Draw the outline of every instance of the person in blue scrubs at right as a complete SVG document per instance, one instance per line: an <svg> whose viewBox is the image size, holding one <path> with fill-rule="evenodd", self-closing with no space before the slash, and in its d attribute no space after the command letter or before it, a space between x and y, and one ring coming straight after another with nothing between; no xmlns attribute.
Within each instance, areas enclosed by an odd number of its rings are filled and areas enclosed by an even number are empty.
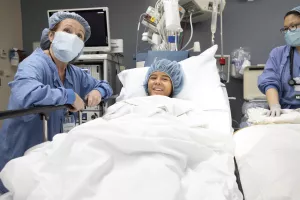
<svg viewBox="0 0 300 200"><path fill-rule="evenodd" d="M259 76L258 81L258 88L266 95L270 110L266 115L274 117L282 115L282 109L295 109L300 108L300 39L300 5L287 13L284 18L284 28L281 29L281 31L284 35L287 45L275 48L271 52L262 75Z"/></svg>
<svg viewBox="0 0 300 200"><path fill-rule="evenodd" d="M36 50L27 58L19 64L18 69L13 81L9 83L11 90L11 94L9 100L8 110L23 109L35 106L50 105L63 105L68 104L72 107L68 110L60 110L50 113L48 123L48 137L51 141L56 134L63 132L63 123L69 111L74 112L84 109L85 104L83 98L87 101L87 106L94 106L99 105L100 101L108 99L112 94L112 89L106 81L100 81L93 78L89 74L69 63L79 57L84 47L84 43L88 40L91 34L90 26L86 20L77 14L66 12L57 12L49 18L49 29L44 29L41 39L41 47ZM43 142L43 129L42 122L39 115L32 115L28 116L6 119L0 132L0 170L2 170L6 163L13 159L24 155L24 152L30 148ZM0 183L0 193L8 192L1 182Z"/></svg>

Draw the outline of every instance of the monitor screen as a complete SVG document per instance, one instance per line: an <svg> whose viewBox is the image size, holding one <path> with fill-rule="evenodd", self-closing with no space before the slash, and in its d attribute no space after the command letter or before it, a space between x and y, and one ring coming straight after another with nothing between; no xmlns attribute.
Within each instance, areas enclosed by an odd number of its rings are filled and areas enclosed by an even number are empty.
<svg viewBox="0 0 300 200"><path fill-rule="evenodd" d="M109 32L110 34L109 26L108 13L108 9L102 8L89 8L87 9L63 9L63 11L75 12L76 13L83 17L89 24L91 28L91 36L87 42L85 44L85 49L88 49L89 47L94 48L100 47L109 48L110 46L110 37ZM53 15L54 13L60 11L58 10L51 10L53 11L48 11L48 13L49 17Z"/></svg>

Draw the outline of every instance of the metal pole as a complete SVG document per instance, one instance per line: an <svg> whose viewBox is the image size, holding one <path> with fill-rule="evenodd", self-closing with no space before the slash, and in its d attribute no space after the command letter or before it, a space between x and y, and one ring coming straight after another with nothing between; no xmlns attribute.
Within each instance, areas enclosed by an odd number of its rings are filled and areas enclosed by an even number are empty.
<svg viewBox="0 0 300 200"><path fill-rule="evenodd" d="M82 111L78 111L78 118L79 124L80 126L82 122L81 121L82 117L81 119L82 115Z"/></svg>
<svg viewBox="0 0 300 200"><path fill-rule="evenodd" d="M99 110L99 117L100 117L104 116L101 114L103 114L102 110L102 106L101 101L99 105L98 104Z"/></svg>
<svg viewBox="0 0 300 200"><path fill-rule="evenodd" d="M48 140L48 129L47 116L44 114L42 114L43 126L44 140L44 142L47 142Z"/></svg>

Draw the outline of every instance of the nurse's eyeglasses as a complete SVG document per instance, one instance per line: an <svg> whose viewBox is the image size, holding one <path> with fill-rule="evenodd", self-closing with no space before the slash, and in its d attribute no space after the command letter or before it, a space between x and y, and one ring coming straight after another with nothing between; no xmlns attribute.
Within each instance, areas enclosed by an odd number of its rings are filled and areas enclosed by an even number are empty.
<svg viewBox="0 0 300 200"><path fill-rule="evenodd" d="M288 30L292 32L296 31L297 28L300 28L300 22L299 24L293 25L289 27L281 28L280 31L281 33L285 33L284 34L288 32Z"/></svg>

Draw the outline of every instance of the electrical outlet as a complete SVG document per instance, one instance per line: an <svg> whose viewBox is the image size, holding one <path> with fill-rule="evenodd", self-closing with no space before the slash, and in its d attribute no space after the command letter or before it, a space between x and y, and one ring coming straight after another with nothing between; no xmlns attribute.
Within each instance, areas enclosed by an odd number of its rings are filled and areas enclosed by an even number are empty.
<svg viewBox="0 0 300 200"><path fill-rule="evenodd" d="M0 57L4 59L7 58L7 53L4 49L0 49Z"/></svg>

